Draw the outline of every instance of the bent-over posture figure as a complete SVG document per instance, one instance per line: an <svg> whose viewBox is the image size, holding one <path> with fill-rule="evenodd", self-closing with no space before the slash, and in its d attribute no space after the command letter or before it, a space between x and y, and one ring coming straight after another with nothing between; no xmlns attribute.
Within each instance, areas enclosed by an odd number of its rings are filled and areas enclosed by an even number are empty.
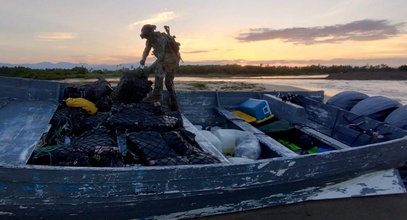
<svg viewBox="0 0 407 220"><path fill-rule="evenodd" d="M172 111L178 110L178 106L177 99L174 87L174 81L175 73L179 68L180 55L179 50L179 45L174 47L174 42L176 43L172 36L169 34L169 30L167 26L165 27L167 32L168 33L164 33L156 31L155 32L156 26L154 25L147 24L142 27L140 37L147 40L146 42L146 46L143 52L140 62L141 65L144 65L147 57L149 54L152 47L153 49L153 54L157 59L150 67L153 72L154 70L155 78L154 87L152 95L145 100L150 102L161 101L162 98L163 82L165 76L165 85L169 93L169 104Z"/></svg>

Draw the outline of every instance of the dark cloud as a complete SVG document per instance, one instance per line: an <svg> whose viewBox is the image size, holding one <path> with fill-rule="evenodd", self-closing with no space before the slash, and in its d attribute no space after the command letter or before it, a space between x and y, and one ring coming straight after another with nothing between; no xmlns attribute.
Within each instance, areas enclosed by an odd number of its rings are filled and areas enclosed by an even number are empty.
<svg viewBox="0 0 407 220"><path fill-rule="evenodd" d="M201 53L206 53L211 51L208 50L196 50L192 51L182 51L182 53L194 54Z"/></svg>
<svg viewBox="0 0 407 220"><path fill-rule="evenodd" d="M393 67L396 67L407 64L407 57L397 58L362 58L358 59L346 58L326 59L294 60L245 60L241 59L233 60L210 60L193 62L187 61L184 62L183 65L222 65L229 64L252 65L257 65L261 64L265 65L280 66L280 65L285 66L295 66L316 65L320 64L329 66L330 65L350 65L354 66L375 65L386 64Z"/></svg>
<svg viewBox="0 0 407 220"><path fill-rule="evenodd" d="M328 43L345 41L349 40L360 41L368 41L388 38L396 35L402 32L401 29L404 25L404 23L395 24L391 24L386 20L371 20L367 19L344 24L339 24L330 26L306 27L297 27L277 30L268 28L264 28L250 29L249 32L239 34L236 39L244 42L280 39L287 42L291 42L297 44L307 44Z"/></svg>

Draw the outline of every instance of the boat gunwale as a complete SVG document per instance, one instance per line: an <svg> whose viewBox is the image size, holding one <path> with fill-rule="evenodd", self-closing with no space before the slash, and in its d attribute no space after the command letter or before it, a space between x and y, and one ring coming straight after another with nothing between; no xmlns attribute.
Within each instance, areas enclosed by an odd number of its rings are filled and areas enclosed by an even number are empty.
<svg viewBox="0 0 407 220"><path fill-rule="evenodd" d="M336 154L340 155L344 152L351 151L361 151L365 149L393 143L402 142L407 143L407 136L401 138L390 140L383 142L370 144L361 146L335 150L326 152L322 152L317 154L300 155L292 157L278 157L261 159L250 162L238 164L228 163L205 164L195 165L182 165L160 166L145 166L139 165L135 166L115 167L84 167L64 166L42 165L33 165L29 164L23 165L16 165L0 164L0 169L3 168L29 169L36 170L61 170L68 171L66 170L81 171L115 171L119 172L132 171L139 171L162 170L185 169L199 169L203 167L230 167L253 165L253 166L276 161L294 160L297 159L311 157L318 157L322 155L329 155L336 156Z"/></svg>

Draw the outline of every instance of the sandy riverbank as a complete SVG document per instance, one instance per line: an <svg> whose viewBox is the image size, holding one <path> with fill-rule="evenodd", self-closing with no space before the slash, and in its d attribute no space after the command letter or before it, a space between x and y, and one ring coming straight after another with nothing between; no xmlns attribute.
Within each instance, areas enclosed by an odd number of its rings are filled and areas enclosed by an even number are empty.
<svg viewBox="0 0 407 220"><path fill-rule="evenodd" d="M273 84L273 80L263 78L255 77L237 77L235 78L231 77L225 78L203 77L176 77L174 81L175 87L176 90L213 91L305 91L308 89L287 85L281 85ZM84 84L96 81L98 79L76 79L75 78L71 79L59 80L60 82L75 83ZM121 78L105 78L112 86L116 86L120 79ZM331 96L326 94L325 93L324 101L327 101ZM148 79L154 82L154 78L151 77Z"/></svg>
<svg viewBox="0 0 407 220"><path fill-rule="evenodd" d="M215 78L211 77L207 78L201 77L176 77L174 81L177 90L192 90L229 91L237 90L242 91L272 91L276 90L281 91L303 91L304 89L287 85L288 86L276 85L273 84L268 81L260 82L263 80L260 78L253 78L249 77L245 78L241 77L237 78ZM59 80L59 82L76 83L83 84L93 82L98 79L85 79L73 78L71 79ZM111 83L112 86L116 86L120 79L121 78L106 78L107 81ZM154 81L154 78L150 77L149 80Z"/></svg>

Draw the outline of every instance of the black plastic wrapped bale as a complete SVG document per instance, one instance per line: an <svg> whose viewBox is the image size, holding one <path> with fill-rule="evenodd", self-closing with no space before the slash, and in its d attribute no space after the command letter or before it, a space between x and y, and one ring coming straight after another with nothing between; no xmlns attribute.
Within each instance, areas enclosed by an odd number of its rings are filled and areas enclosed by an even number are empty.
<svg viewBox="0 0 407 220"><path fill-rule="evenodd" d="M98 108L98 111L105 112L110 111L112 103L111 97L109 96L103 96L95 103Z"/></svg>
<svg viewBox="0 0 407 220"><path fill-rule="evenodd" d="M44 165L70 166L91 166L89 157L82 151L74 148L70 145L55 145L53 146L41 147L37 149L33 152L31 157L28 162L29 164Z"/></svg>
<svg viewBox="0 0 407 220"><path fill-rule="evenodd" d="M56 111L50 121L50 124L56 127L61 127L67 124L67 126L69 125L72 129L73 123L72 119L75 118L81 118L86 115L84 115L79 108L68 108L64 107L66 108L61 108Z"/></svg>
<svg viewBox="0 0 407 220"><path fill-rule="evenodd" d="M84 122L88 116L82 109L78 108L59 108L55 113L50 122L52 126L50 130L47 135L47 141L48 145L64 144L65 140L65 136L78 135L89 129L81 123Z"/></svg>
<svg viewBox="0 0 407 220"><path fill-rule="evenodd" d="M118 148L119 147L105 146L95 146L94 150L93 155L91 158L91 163L93 166L100 167L116 167L123 166L123 160Z"/></svg>
<svg viewBox="0 0 407 220"><path fill-rule="evenodd" d="M94 92L94 97L91 98L96 105L98 107L99 111L109 111L111 107L112 101L110 96L113 90L109 82L108 82L104 79L97 79L99 80L89 85L93 90Z"/></svg>
<svg viewBox="0 0 407 220"><path fill-rule="evenodd" d="M53 165L62 166L70 166L87 167L92 166L90 158L83 152L76 149L65 147L57 151L52 154L57 160L55 164Z"/></svg>
<svg viewBox="0 0 407 220"><path fill-rule="evenodd" d="M167 144L179 155L183 156L187 159L189 164L208 164L217 163L221 162L217 158L210 154L205 152L200 149L195 141L191 142L186 135L182 131L173 131L161 134L163 137Z"/></svg>
<svg viewBox="0 0 407 220"><path fill-rule="evenodd" d="M160 105L154 105L154 103L142 102L140 103L136 103L126 104L122 105L122 109L123 107L130 108L136 108L142 110L147 113L155 115L162 115L165 113Z"/></svg>
<svg viewBox="0 0 407 220"><path fill-rule="evenodd" d="M194 146L200 149L201 150L202 150L195 140L196 135L192 132L184 128L182 128L178 130L183 138L189 143Z"/></svg>
<svg viewBox="0 0 407 220"><path fill-rule="evenodd" d="M49 133L53 134L56 138L63 131L62 135L66 135L68 136L75 135L79 135L86 131L90 130L104 126L107 119L110 114L106 112L99 112L95 115L88 115L85 111L80 108L62 108L57 110L54 115L50 122L53 126Z"/></svg>
<svg viewBox="0 0 407 220"><path fill-rule="evenodd" d="M206 152L197 152L199 153L188 155L187 157L188 159L190 164L207 164L220 163L220 162L217 158L210 154Z"/></svg>
<svg viewBox="0 0 407 220"><path fill-rule="evenodd" d="M171 131L169 132L161 134L163 138L169 147L170 147L179 155L183 156L192 154L197 153L202 151L196 147L192 145L184 138L183 138L181 133L177 131Z"/></svg>
<svg viewBox="0 0 407 220"><path fill-rule="evenodd" d="M129 150L132 151L141 156L144 161L144 164L149 165L149 161L161 159L165 158L169 158L177 157L176 152L169 147L164 140L159 132L149 131L145 131L141 132L129 133L127 140L127 145Z"/></svg>
<svg viewBox="0 0 407 220"><path fill-rule="evenodd" d="M146 116L153 114L145 111L142 109L130 107L125 107L127 108L121 108L110 117L107 122L108 126L112 128L114 130L118 130L121 132L127 131L132 132L141 130L141 124Z"/></svg>
<svg viewBox="0 0 407 220"><path fill-rule="evenodd" d="M164 113L166 114L164 115L171 116L177 118L177 122L174 126L174 127L179 128L183 127L183 120L181 114L181 112L179 111L169 111Z"/></svg>
<svg viewBox="0 0 407 220"><path fill-rule="evenodd" d="M114 107L112 112L112 116L108 119L107 124L112 130L116 130L120 133L141 131L141 130L164 131L170 130L183 125L179 123L179 119L175 117L163 115L164 113L160 106L155 106L150 103L137 103L135 104L131 104Z"/></svg>
<svg viewBox="0 0 407 220"><path fill-rule="evenodd" d="M73 139L72 143L68 145L54 146L39 148L34 152L29 163L36 164L66 166L83 166L106 167L114 167L123 166L123 162L121 154L119 153L119 149L114 141L111 137L108 130L104 129L95 129L86 132L79 136Z"/></svg>
<svg viewBox="0 0 407 220"><path fill-rule="evenodd" d="M177 128L176 125L179 125L178 120L177 118L171 116L163 115L159 116L151 115L146 115L141 124L141 128L142 130L151 131L158 131L163 132L173 130Z"/></svg>
<svg viewBox="0 0 407 220"><path fill-rule="evenodd" d="M113 90L109 82L102 78L101 78L94 82L89 84L81 85L75 85L66 87L64 91L64 99L71 98L80 98L78 97L84 98L94 103L98 107L99 111L109 111L111 107L111 100L110 96Z"/></svg>
<svg viewBox="0 0 407 220"><path fill-rule="evenodd" d="M136 110L140 112L142 111L147 114L152 115L162 115L165 113L164 112L161 106L155 105L153 104L155 103L142 102L140 103L132 103L128 104L118 103L113 103L111 113L114 114L118 113L122 111L133 111L130 109L138 109Z"/></svg>
<svg viewBox="0 0 407 220"><path fill-rule="evenodd" d="M107 129L101 128L88 131L77 137L72 141L72 147L77 150L82 152L89 157L92 166L103 167L114 167L123 166L123 160L115 141L112 137Z"/></svg>
<svg viewBox="0 0 407 220"><path fill-rule="evenodd" d="M113 100L118 102L125 103L134 103L141 102L147 95L152 90L151 86L153 83L147 79L147 78L144 74L144 70L140 69L136 69L135 72L124 73L120 80L119 84L115 88L112 95Z"/></svg>
<svg viewBox="0 0 407 220"><path fill-rule="evenodd" d="M96 129L105 126L106 126L106 122L109 117L110 117L110 113L108 112L98 112L97 114L93 115L88 115L88 117L82 123L83 126L87 128L89 129L87 130Z"/></svg>

